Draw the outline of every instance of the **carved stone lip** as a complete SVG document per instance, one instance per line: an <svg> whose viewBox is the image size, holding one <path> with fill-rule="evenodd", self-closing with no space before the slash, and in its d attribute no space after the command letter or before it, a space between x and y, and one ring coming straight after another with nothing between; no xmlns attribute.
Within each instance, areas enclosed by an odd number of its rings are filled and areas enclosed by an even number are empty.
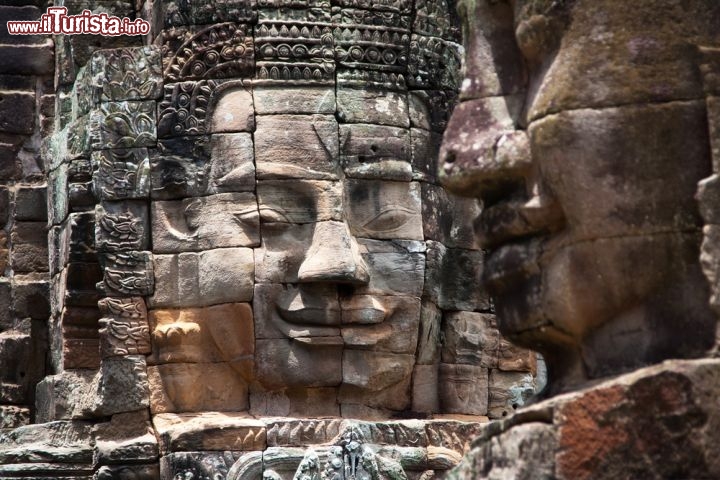
<svg viewBox="0 0 720 480"><path fill-rule="evenodd" d="M517 288L526 280L540 271L539 262L542 251L541 247L546 239L545 235L536 237L527 237L520 241L503 245L491 251L487 257L482 277L483 283L491 294L496 296Z"/></svg>
<svg viewBox="0 0 720 480"><path fill-rule="evenodd" d="M372 295L357 295L347 299L339 301L335 298L322 295L309 295L298 290L291 298L278 299L275 306L278 317L276 324L288 337L296 339L303 337L320 337L333 336L339 333L338 327L342 325L374 325L383 323L390 313L379 297Z"/></svg>
<svg viewBox="0 0 720 480"><path fill-rule="evenodd" d="M331 305L314 307L292 308L286 308L277 304L277 311L282 319L292 324L303 325L339 325L341 321L341 311L337 305Z"/></svg>
<svg viewBox="0 0 720 480"><path fill-rule="evenodd" d="M342 324L378 324L384 322L386 315L386 311L381 308L368 307L370 308L363 308L343 309L342 314Z"/></svg>
<svg viewBox="0 0 720 480"><path fill-rule="evenodd" d="M527 201L505 201L486 207L476 220L474 226L482 247L488 249L496 249L504 245L550 233L559 229L564 225L564 215L556 202L544 197L534 197Z"/></svg>

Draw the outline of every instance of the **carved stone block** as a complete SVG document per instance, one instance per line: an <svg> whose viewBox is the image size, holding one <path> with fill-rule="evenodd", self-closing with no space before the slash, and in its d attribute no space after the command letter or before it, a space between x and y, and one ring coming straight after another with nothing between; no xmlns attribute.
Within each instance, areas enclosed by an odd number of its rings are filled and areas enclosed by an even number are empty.
<svg viewBox="0 0 720 480"><path fill-rule="evenodd" d="M439 384L440 405L442 412L477 415L486 415L488 411L488 369L473 365L451 364L440 363Z"/></svg>
<svg viewBox="0 0 720 480"><path fill-rule="evenodd" d="M253 94L255 111L258 115L275 114L334 114L336 110L336 99L335 88L324 86L306 86L270 85L256 84L253 88Z"/></svg>
<svg viewBox="0 0 720 480"><path fill-rule="evenodd" d="M444 310L454 310L469 311L488 310L490 306L488 294L481 288L477 288L481 283L483 260L482 251L448 248L437 242L427 240L427 257L425 289L424 295Z"/></svg>
<svg viewBox="0 0 720 480"><path fill-rule="evenodd" d="M150 163L147 149L141 148L139 149L120 149L96 151L92 153L93 175L93 184L95 193L102 200L142 199L149 197L150 185Z"/></svg>
<svg viewBox="0 0 720 480"><path fill-rule="evenodd" d="M204 306L222 303L245 302L252 300L254 269L253 250L248 248L225 248L196 253L185 253L170 255L154 255L156 282L155 294L148 300L151 307L175 307Z"/></svg>
<svg viewBox="0 0 720 480"><path fill-rule="evenodd" d="M102 358L125 355L145 355L151 353L150 334L146 319L137 318L112 318L104 317L99 320L99 332L100 340L99 347Z"/></svg>
<svg viewBox="0 0 720 480"><path fill-rule="evenodd" d="M421 302L419 298L396 296L354 296L349 300L341 300L340 304L343 311L343 324L348 323L346 319L354 323L350 326L342 326L341 331L344 343L347 348L369 349L375 352L387 352L414 355L417 348ZM374 318L369 318L368 312L381 312L382 317L373 315Z"/></svg>
<svg viewBox="0 0 720 480"><path fill-rule="evenodd" d="M395 182L376 180L353 180L346 181L345 200L346 213L351 232L358 237L380 239L423 240L420 198L420 185L416 182Z"/></svg>
<svg viewBox="0 0 720 480"><path fill-rule="evenodd" d="M172 452L195 451L217 451L226 449L236 451L263 451L266 447L266 426L264 422L242 413L232 413L208 412L197 414L182 414L164 413L153 416L153 424L160 440L160 452L162 456Z"/></svg>
<svg viewBox="0 0 720 480"><path fill-rule="evenodd" d="M230 362L252 358L254 350L254 331L252 311L248 303L234 303L198 308L150 310L149 322L152 332L153 353L147 360L151 363L185 363Z"/></svg>
<svg viewBox="0 0 720 480"><path fill-rule="evenodd" d="M332 343L327 345L310 343L294 340L278 338L277 339L257 340L255 357L257 381L266 390L281 390L285 388L302 387L315 387L336 386L340 384L342 380L343 356L342 345ZM281 358L293 358L294 360L281 365L277 360Z"/></svg>
<svg viewBox="0 0 720 480"><path fill-rule="evenodd" d="M213 133L236 132L250 132L255 130L255 111L253 103L253 95L249 87L245 85L233 82L231 86L226 86L229 84L223 84L221 89L215 91L213 95L213 100L207 113L207 133Z"/></svg>
<svg viewBox="0 0 720 480"><path fill-rule="evenodd" d="M254 148L251 133L234 133L232 134L215 134L211 135L210 152L210 166L208 188L209 193L237 192L254 191L255 185Z"/></svg>
<svg viewBox="0 0 720 480"><path fill-rule="evenodd" d="M97 150L116 148L134 148L154 146L157 140L156 133L157 128L155 106L155 101L126 101L122 102L102 102L98 108L91 113L91 122L93 135L92 142L92 149Z"/></svg>
<svg viewBox="0 0 720 480"><path fill-rule="evenodd" d="M101 299L98 303L99 310L104 316L119 319L130 319L147 320L147 311L145 303L142 297L118 298L109 297Z"/></svg>
<svg viewBox="0 0 720 480"><path fill-rule="evenodd" d="M0 451L0 465L25 464L37 461L39 457L60 463L69 464L76 463L81 474L91 474L92 453L91 438L92 425L88 422L74 421L60 421L21 427L4 437L3 445ZM47 466L41 462L41 466ZM16 474L17 470L10 475ZM85 466L90 468L81 468Z"/></svg>
<svg viewBox="0 0 720 480"><path fill-rule="evenodd" d="M127 252L106 253L102 258L103 262L104 280L102 287L108 294L123 297L152 294L154 289L154 277L152 256L151 252L140 252L133 251Z"/></svg>
<svg viewBox="0 0 720 480"><path fill-rule="evenodd" d="M107 421L96 424L93 434L94 444L94 464L99 465L117 465L120 470L126 468L124 464L132 462L150 464L157 462L158 450L158 442L152 429L149 413L146 409L132 412L115 414ZM139 465L139 471L144 475L142 468L149 468L148 465ZM149 477L153 479L158 477Z"/></svg>
<svg viewBox="0 0 720 480"><path fill-rule="evenodd" d="M346 349L343 354L342 371L342 384L338 399L341 404L358 404L395 411L400 411L409 408L411 401L410 394L414 356L370 351Z"/></svg>
<svg viewBox="0 0 720 480"><path fill-rule="evenodd" d="M47 280L35 278L20 279L17 275L14 280L12 300L12 310L17 318L47 319L50 311L48 298L49 296L49 289Z"/></svg>
<svg viewBox="0 0 720 480"><path fill-rule="evenodd" d="M149 46L145 47L101 50L94 53L90 61L90 69L92 77L92 86L98 91L97 100L102 101L149 100L158 98L162 91L162 72L160 52L159 47Z"/></svg>
<svg viewBox="0 0 720 480"><path fill-rule="evenodd" d="M24 273L38 271L48 271L48 250L47 231L45 222L15 222L12 227L10 235L10 240L12 244L12 249L10 255L10 262L14 272L19 273Z"/></svg>
<svg viewBox="0 0 720 480"><path fill-rule="evenodd" d="M28 135L33 133L34 128L34 119L32 113L35 109L35 96L33 92L13 91L5 91L3 98L3 110L0 114L0 123L3 127L3 132Z"/></svg>
<svg viewBox="0 0 720 480"><path fill-rule="evenodd" d="M340 125L340 160L346 175L352 178L371 178L401 181L410 181L412 174L410 162L410 137L407 129L380 125L360 124Z"/></svg>
<svg viewBox="0 0 720 480"><path fill-rule="evenodd" d="M144 355L128 355L103 359L99 373L93 381L92 390L94 394L93 405L94 415L103 416L126 412L131 412L144 409L149 406L149 391L146 361Z"/></svg>
<svg viewBox="0 0 720 480"><path fill-rule="evenodd" d="M345 88L339 88L337 92L338 117L347 123L358 123L384 125L408 128L410 126L407 93L401 92L395 92L384 90Z"/></svg>
<svg viewBox="0 0 720 480"><path fill-rule="evenodd" d="M97 205L95 211L96 220L95 226L96 249L101 252L114 252L147 250L150 242L150 228L148 210L145 202L122 201L124 202L107 202Z"/></svg>
<svg viewBox="0 0 720 480"><path fill-rule="evenodd" d="M500 335L494 324L494 316L490 314L467 312L450 312L443 315L443 331L442 362L446 364L462 364L480 366L486 368L497 368L500 345Z"/></svg>
<svg viewBox="0 0 720 480"><path fill-rule="evenodd" d="M148 375L150 387L150 409L153 414L179 412L233 411L235 412L247 410L248 406L248 398L247 383L234 367L227 363L170 363L156 366L148 366ZM202 384L202 388L197 387Z"/></svg>
<svg viewBox="0 0 720 480"><path fill-rule="evenodd" d="M111 357L102 361L99 371L93 375L91 370L70 370L57 375L47 376L38 386L37 392L38 404L38 421L48 421L57 419L88 418L95 416L108 416L113 414L140 410L148 407L148 383L144 356Z"/></svg>
<svg viewBox="0 0 720 480"><path fill-rule="evenodd" d="M151 151L151 198L165 200L204 195L207 191L210 166L208 151L208 137L179 137L159 142L157 151Z"/></svg>
<svg viewBox="0 0 720 480"><path fill-rule="evenodd" d="M355 294L406 295L420 297L422 293L425 271L425 250L422 242L410 241L405 242L399 241L390 242L366 239L359 239L360 253L367 266L370 280L367 286L356 287Z"/></svg>
<svg viewBox="0 0 720 480"><path fill-rule="evenodd" d="M256 200L254 193L224 193L215 195L172 201L152 201L152 210L153 250L158 253L170 253L226 247L255 246L260 244L259 219Z"/></svg>
<svg viewBox="0 0 720 480"><path fill-rule="evenodd" d="M30 186L19 186L15 192L15 204L14 217L16 221L47 221L47 191L46 187ZM3 207L2 195L0 192L0 208ZM0 218L0 225L5 224Z"/></svg>
<svg viewBox="0 0 720 480"><path fill-rule="evenodd" d="M338 125L333 115L273 115L271 116L257 116L257 128L255 135L256 168L259 179L301 178L306 179L336 179L338 151Z"/></svg>
<svg viewBox="0 0 720 480"><path fill-rule="evenodd" d="M103 358L112 356L123 355L146 354L150 353L151 348L146 306L143 297L117 298L108 297L100 300L98 304L100 311L104 316L99 321L100 352Z"/></svg>
<svg viewBox="0 0 720 480"><path fill-rule="evenodd" d="M332 181L290 180L262 180L257 183L258 204L264 224L277 222L284 223L311 223L330 220L342 220L342 183Z"/></svg>

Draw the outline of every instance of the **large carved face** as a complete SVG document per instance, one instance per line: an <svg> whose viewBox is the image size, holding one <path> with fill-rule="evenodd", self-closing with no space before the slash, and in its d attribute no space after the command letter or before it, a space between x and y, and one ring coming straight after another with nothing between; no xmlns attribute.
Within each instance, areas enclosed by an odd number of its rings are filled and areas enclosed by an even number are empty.
<svg viewBox="0 0 720 480"><path fill-rule="evenodd" d="M152 155L152 243L156 289L148 303L154 342L149 371L156 395L153 412L174 411L247 410L258 415L386 417L406 410L487 415L488 389L497 384L497 416L509 405L510 386L527 381L532 359L499 343L486 294L477 287L482 266L480 250L465 220L477 214L478 202L449 196L438 184L436 170L438 145L455 95L459 45L444 1L419 2L415 7L402 0L375 7L335 6L276 8L273 1L259 10L252 37L243 39L241 30L225 33L221 24L195 34L176 32L191 47L231 38L238 48L254 42L255 78L169 82L159 109L159 149ZM181 48L165 71L182 76L188 63ZM189 383L205 386L186 393ZM225 72L218 64L212 72Z"/></svg>
<svg viewBox="0 0 720 480"><path fill-rule="evenodd" d="M696 46L717 43L719 6L715 2L693 1L675 5L649 0L634 2L630 13L626 2L583 0L565 2L519 1L513 2L461 2L467 57L461 102L450 121L441 154L443 182L456 192L482 198L485 209L475 224L489 253L483 279L495 298L501 331L518 343L543 351L557 377L554 390L569 388L585 379L614 373L672 356L698 356L713 344L715 319L707 307L708 289L698 264L701 222L694 197L698 181L710 174L711 166L706 107Z"/></svg>

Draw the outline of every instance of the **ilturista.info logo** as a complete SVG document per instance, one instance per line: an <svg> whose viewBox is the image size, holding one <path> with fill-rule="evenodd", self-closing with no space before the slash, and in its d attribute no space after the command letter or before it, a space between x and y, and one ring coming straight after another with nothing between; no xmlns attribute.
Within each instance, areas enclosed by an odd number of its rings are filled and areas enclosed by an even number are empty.
<svg viewBox="0 0 720 480"><path fill-rule="evenodd" d="M8 33L12 35L64 34L72 35L83 34L93 34L107 36L132 35L144 35L150 32L150 23L142 19L121 18L104 13L96 14L87 9L77 15L67 15L67 7L50 7L41 17L39 21L7 21Z"/></svg>

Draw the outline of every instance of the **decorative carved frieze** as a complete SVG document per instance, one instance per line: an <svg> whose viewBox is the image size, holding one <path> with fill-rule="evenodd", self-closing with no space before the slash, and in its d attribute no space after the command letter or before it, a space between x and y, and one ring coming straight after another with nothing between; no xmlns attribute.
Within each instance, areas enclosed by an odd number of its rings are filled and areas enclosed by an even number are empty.
<svg viewBox="0 0 720 480"><path fill-rule="evenodd" d="M256 69L256 78L263 80L287 82L292 81L333 83L335 71L335 58L330 9L326 8L310 8L290 10L286 9L261 9L259 13L259 24L255 27Z"/></svg>
<svg viewBox="0 0 720 480"><path fill-rule="evenodd" d="M254 68L254 44L250 26L229 22L205 27L177 27L163 32L159 39L162 44L163 75L166 82L173 82L204 79L239 78L251 78Z"/></svg>
<svg viewBox="0 0 720 480"><path fill-rule="evenodd" d="M147 354L151 352L151 347L146 304L142 297L129 297L123 298L105 297L98 302L98 306L103 316L99 321L100 354L103 358L124 355Z"/></svg>

